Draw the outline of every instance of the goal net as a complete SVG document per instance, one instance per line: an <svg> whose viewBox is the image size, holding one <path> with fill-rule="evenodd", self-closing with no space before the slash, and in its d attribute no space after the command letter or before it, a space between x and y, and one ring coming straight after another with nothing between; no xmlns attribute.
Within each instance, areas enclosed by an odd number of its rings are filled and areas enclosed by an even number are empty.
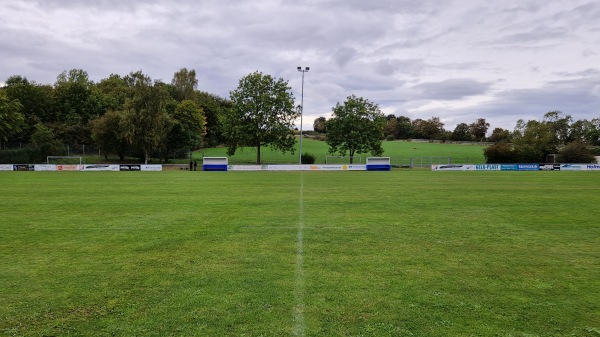
<svg viewBox="0 0 600 337"><path fill-rule="evenodd" d="M352 157L352 163L355 164L362 164L362 156L326 156L326 164L350 164L351 160Z"/></svg>
<svg viewBox="0 0 600 337"><path fill-rule="evenodd" d="M432 156L428 157L410 157L410 168L430 168L434 164L452 164L452 157L440 156Z"/></svg>
<svg viewBox="0 0 600 337"><path fill-rule="evenodd" d="M58 165L65 164L79 164L79 165L83 164L83 157L77 156L47 156L47 164L54 164Z"/></svg>

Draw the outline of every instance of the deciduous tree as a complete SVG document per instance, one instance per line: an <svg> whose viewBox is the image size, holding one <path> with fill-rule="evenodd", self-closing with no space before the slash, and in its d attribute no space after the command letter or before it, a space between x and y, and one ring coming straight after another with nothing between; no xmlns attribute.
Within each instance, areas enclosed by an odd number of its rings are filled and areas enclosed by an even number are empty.
<svg viewBox="0 0 600 337"><path fill-rule="evenodd" d="M268 146L277 150L294 152L295 139L293 131L294 122L300 115L299 111L295 109L292 91L287 82L281 78L277 79L257 71L242 78L239 83L238 88L230 93L232 108L225 114L225 133L229 156L234 154L238 146L252 146L256 148L258 165L261 161L261 147Z"/></svg>
<svg viewBox="0 0 600 337"><path fill-rule="evenodd" d="M173 86L175 97L178 101L189 100L193 99L198 84L198 80L196 78L196 73L194 69L190 70L186 68L182 68L174 74L171 84Z"/></svg>
<svg viewBox="0 0 600 337"><path fill-rule="evenodd" d="M320 133L326 133L326 126L325 128L326 122L326 118L321 116L315 119L313 125L313 130Z"/></svg>
<svg viewBox="0 0 600 337"><path fill-rule="evenodd" d="M164 143L172 122L166 110L166 106L170 96L160 82L152 82L151 78L140 71L130 74L126 80L132 89L133 97L125 102L125 120L126 130L125 135L128 141L142 152L144 156L144 162L147 164L150 155L154 150L158 150Z"/></svg>
<svg viewBox="0 0 600 337"><path fill-rule="evenodd" d="M3 90L0 90L0 140L4 141L8 141L10 137L11 137L21 131L21 127L23 126L24 118L21 113L22 105L18 100L10 100L7 95Z"/></svg>
<svg viewBox="0 0 600 337"><path fill-rule="evenodd" d="M480 142L484 140L486 134L488 129L489 129L490 125L484 118L478 118L476 121L469 125L469 130L472 135Z"/></svg>
<svg viewBox="0 0 600 337"><path fill-rule="evenodd" d="M375 156L379 156L383 153L383 149L381 145L386 121L385 117L376 104L366 99L352 95L348 97L344 104L337 103L333 110L333 117L327 121L327 126L328 134L327 141L330 153L344 156L349 153L351 164L355 154L370 153Z"/></svg>

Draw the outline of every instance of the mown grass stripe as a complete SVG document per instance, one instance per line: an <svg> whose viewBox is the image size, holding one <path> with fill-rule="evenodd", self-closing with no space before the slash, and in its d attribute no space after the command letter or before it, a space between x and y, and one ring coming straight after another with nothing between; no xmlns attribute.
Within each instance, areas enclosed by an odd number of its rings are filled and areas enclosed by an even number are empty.
<svg viewBox="0 0 600 337"><path fill-rule="evenodd" d="M297 240L296 261L294 294L295 300L293 336L304 336L305 332L304 311L305 307L304 300L304 258L303 243L304 221L304 202L303 198L304 188L304 173L300 173L299 205L299 214Z"/></svg>

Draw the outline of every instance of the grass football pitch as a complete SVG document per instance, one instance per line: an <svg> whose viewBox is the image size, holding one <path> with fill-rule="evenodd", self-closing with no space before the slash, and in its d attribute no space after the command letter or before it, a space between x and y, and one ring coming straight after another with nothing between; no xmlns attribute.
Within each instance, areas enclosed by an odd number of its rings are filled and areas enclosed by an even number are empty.
<svg viewBox="0 0 600 337"><path fill-rule="evenodd" d="M600 336L600 175L596 172L440 172L400 171L385 172L0 172L0 335L19 336Z"/></svg>

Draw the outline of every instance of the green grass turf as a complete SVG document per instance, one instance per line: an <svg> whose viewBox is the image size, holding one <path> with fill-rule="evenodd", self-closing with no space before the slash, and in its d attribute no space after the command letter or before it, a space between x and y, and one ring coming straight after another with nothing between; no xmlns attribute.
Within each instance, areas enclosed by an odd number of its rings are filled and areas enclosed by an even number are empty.
<svg viewBox="0 0 600 337"><path fill-rule="evenodd" d="M271 336L433 336L598 336L600 332L600 176L595 172L441 172L419 171L357 172L0 172L0 336Z"/></svg>
<svg viewBox="0 0 600 337"><path fill-rule="evenodd" d="M385 141L381 144L385 151L382 156L390 157L393 164L404 165L410 164L410 157L452 157L452 162L465 164L472 163L485 163L485 158L483 154L483 150L486 146L475 145L447 144L399 141ZM297 142L295 154L273 151L268 148L262 148L261 153L263 163L299 163L299 142ZM303 138L303 153L307 152L316 155L316 164L324 164L326 160L326 156L329 156L327 143L324 141L319 141L308 138ZM229 162L233 164L246 163L256 163L256 148L240 148L234 156L229 156ZM203 156L212 157L225 157L227 149L222 147L205 149L194 153L193 158L199 161ZM371 154L360 154L364 165L366 158Z"/></svg>

